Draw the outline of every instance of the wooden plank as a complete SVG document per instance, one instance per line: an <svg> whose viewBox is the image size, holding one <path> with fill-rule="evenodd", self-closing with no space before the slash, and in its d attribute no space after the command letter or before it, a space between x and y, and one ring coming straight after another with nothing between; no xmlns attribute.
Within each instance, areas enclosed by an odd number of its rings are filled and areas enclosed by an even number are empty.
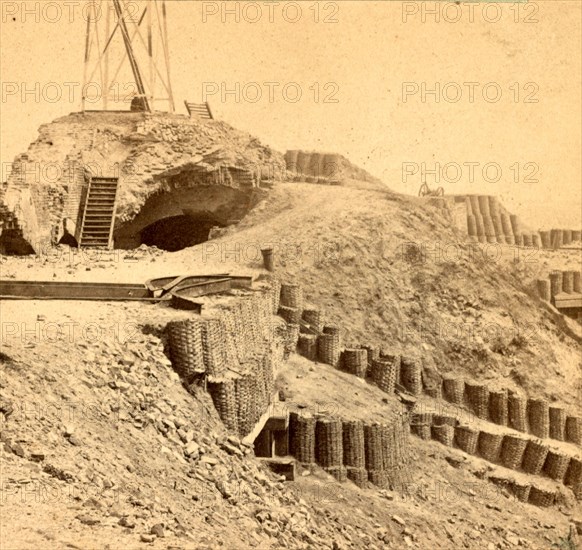
<svg viewBox="0 0 582 550"><path fill-rule="evenodd" d="M555 306L557 309L570 308L582 308L582 294L572 294L562 293L555 296L554 299Z"/></svg>

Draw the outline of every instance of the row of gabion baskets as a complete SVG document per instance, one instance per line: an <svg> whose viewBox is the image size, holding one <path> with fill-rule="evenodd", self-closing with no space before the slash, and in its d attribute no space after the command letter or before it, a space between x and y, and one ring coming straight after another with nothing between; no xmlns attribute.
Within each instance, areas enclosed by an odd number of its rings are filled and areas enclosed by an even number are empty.
<svg viewBox="0 0 582 550"><path fill-rule="evenodd" d="M250 296L244 296L233 304L222 308L214 318L200 318L169 322L167 328L170 356L174 369L183 377L187 379L196 374L203 373L217 377L223 376L228 369L237 370L239 365L249 359L268 342L272 339L273 324L271 320L274 290L266 293L254 293Z"/></svg>
<svg viewBox="0 0 582 550"><path fill-rule="evenodd" d="M402 384L406 390L415 395L422 393L422 369L419 361L413 358L388 355L380 356L379 351L372 347L348 348L342 350L341 343L340 328L334 325L327 325L324 313L314 308L303 308L303 294L299 284L287 283L281 286L279 314L293 330L289 340L288 352L297 348L300 354L312 361L319 361L334 366L361 378L370 377L380 388L389 393L393 392L396 384ZM296 341L297 327L301 329Z"/></svg>
<svg viewBox="0 0 582 550"><path fill-rule="evenodd" d="M575 493L582 496L582 458L569 455L544 445L542 441L512 434L493 433L476 429L459 423L455 417L424 412L425 413L413 413L411 421L411 431L423 440L433 439L447 446L455 446L469 454L479 456L490 462L499 464L514 470L521 470L527 474L538 475L543 474L555 481L563 483L572 488Z"/></svg>
<svg viewBox="0 0 582 550"><path fill-rule="evenodd" d="M197 318L168 323L167 330L170 356L174 369L189 382L194 376L203 374L207 376L207 387L220 417L228 429L243 436L249 433L267 407L274 389L274 363L279 359L271 346L274 326L271 316L278 310L280 282L273 280L268 290L244 295L226 306L221 307L213 318Z"/></svg>
<svg viewBox="0 0 582 550"><path fill-rule="evenodd" d="M528 398L506 390L491 390L485 384L466 381L461 378L455 378L449 377L442 380L442 392L430 393L434 397L442 397L447 401L454 404L468 407L477 417L502 426L508 426L518 431L531 434L543 439L548 438L570 442L582 446L582 416L568 415L564 407L549 404L547 400L540 398Z"/></svg>
<svg viewBox="0 0 582 550"><path fill-rule="evenodd" d="M402 476L402 471L408 462L409 456L409 426L407 417L400 417L391 424L367 424L358 420L343 420L334 418L318 417L291 412L289 420L289 451L298 461L307 464L318 464L340 481L348 479L359 485L363 485L368 481L380 486L393 486Z"/></svg>
<svg viewBox="0 0 582 550"><path fill-rule="evenodd" d="M249 369L247 373L226 379L209 379L207 387L219 416L229 431L237 433L244 438L250 432L270 403L270 399L274 389L274 380L273 359L271 353L267 352L244 364Z"/></svg>
<svg viewBox="0 0 582 550"><path fill-rule="evenodd" d="M287 308L282 315L292 324L308 323L310 330L300 334L297 340L298 352L311 360L317 360L337 367L361 378L368 377L385 392L392 393L398 383L414 396L423 392L422 367L420 361L410 357L379 353L379 349L369 346L342 349L339 327L325 325L325 315L317 309L302 309L303 297L299 284L282 285L281 304ZM499 425L508 426L522 432L528 432L540 438L550 438L582 445L582 416L568 415L563 407L551 405L544 399L526 398L506 390L491 390L484 384L454 378L443 378L441 387L426 388L426 393L436 398L443 397L451 403L467 406L478 418L489 420ZM291 308L293 317L289 319Z"/></svg>
<svg viewBox="0 0 582 550"><path fill-rule="evenodd" d="M525 481L516 480L499 476L489 476L489 481L511 493L517 500L540 507L548 507L555 504L559 497L559 492L551 489L543 488Z"/></svg>

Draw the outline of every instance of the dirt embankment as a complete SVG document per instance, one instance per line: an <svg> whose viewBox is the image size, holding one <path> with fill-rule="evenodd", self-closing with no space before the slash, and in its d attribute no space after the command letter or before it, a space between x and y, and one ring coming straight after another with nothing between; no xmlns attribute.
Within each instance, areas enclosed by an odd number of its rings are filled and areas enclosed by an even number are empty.
<svg viewBox="0 0 582 550"><path fill-rule="evenodd" d="M410 475L417 487L412 495L361 490L350 484L338 485L320 472L285 485L266 472L238 441L228 441L206 394L197 389L192 396L181 385L163 353L157 330L178 314L160 305L33 302L3 302L1 323L16 323L16 334L3 339L0 386L3 500L1 506L3 547L158 548L444 548L544 548L567 544L572 508L542 510L491 491L480 462L460 461L439 444L414 440ZM259 247L274 244L278 273L301 282L308 300L327 311L330 321L344 328L344 343L371 343L420 357L428 369L456 373L507 386L515 385L574 407L580 404L573 381L579 377L579 329L528 294L529 276L541 268L514 261L514 250L503 246L500 258L486 257L482 248L469 246L452 229L446 213L419 200L395 195L387 190L306 184L278 184L250 215L219 238L173 254L146 250L109 254L85 254L3 259L1 276L45 280L143 281L151 277L192 272L262 273ZM98 340L83 334L71 341L42 333L38 343L22 337L22 320L30 325L73 322L107 327ZM333 396L350 393L353 407L363 400L347 377L336 376ZM538 261L576 263L567 251ZM372 400L374 392L363 391L361 395Z"/></svg>

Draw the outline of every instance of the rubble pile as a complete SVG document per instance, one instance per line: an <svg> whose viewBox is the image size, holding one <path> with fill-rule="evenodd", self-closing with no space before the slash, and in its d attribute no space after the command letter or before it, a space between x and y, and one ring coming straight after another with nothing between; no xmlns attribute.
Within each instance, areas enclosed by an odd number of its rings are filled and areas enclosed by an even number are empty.
<svg viewBox="0 0 582 550"><path fill-rule="evenodd" d="M163 539L169 544L185 545L204 544L199 534L212 531L212 546L235 536L242 547L343 548L349 544L348 536L361 537L334 528L334 522L324 517L323 511L308 507L297 488L282 483L282 479L252 460L253 450L235 437L227 434L207 393L198 387L184 388L163 351L163 344L158 337L149 334L134 337L131 342L76 342L73 346L62 342L52 348L59 348L61 361L23 363L4 354L1 363L3 374L0 386L0 443L7 499L19 500L25 490L52 496L54 506L63 505L72 511L72 530L80 532L88 526L109 530L132 546ZM25 465L25 475L13 476L10 472ZM44 344L30 342L30 346L43 348ZM104 452L104 445L115 451Z"/></svg>
<svg viewBox="0 0 582 550"><path fill-rule="evenodd" d="M71 114L39 127L39 136L29 147L28 151L15 158L5 187L0 195L0 239L9 252L19 253L28 246L35 250L46 244L56 244L67 230L73 236L82 214L83 199L90 176L119 177L115 227L134 218L149 197L159 192L199 185L220 185L251 190L284 174L285 164L282 155L261 144L257 139L220 121L204 121L180 115L157 113L88 112Z"/></svg>

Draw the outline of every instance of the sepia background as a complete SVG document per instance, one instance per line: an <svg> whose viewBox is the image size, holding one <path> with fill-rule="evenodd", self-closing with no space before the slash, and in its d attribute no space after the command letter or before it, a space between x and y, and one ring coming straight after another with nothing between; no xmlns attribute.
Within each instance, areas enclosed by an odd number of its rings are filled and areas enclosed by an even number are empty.
<svg viewBox="0 0 582 550"><path fill-rule="evenodd" d="M319 2L301 2L302 15L294 24L282 16L281 6L275 6L271 22L265 1L256 3L264 10L256 23L249 21L257 12L241 11L238 23L232 15L223 18L221 2L168 1L173 86L178 111L186 113L182 100L201 101L204 83L232 90L236 84L278 82L275 94L270 99L267 88L258 102L217 93L207 98L217 118L250 132L280 151L296 148L338 152L382 179L391 189L415 195L421 183L420 172L403 179L403 163L425 164L428 171L451 162L465 167L458 182L453 171L438 183L430 173L426 177L430 188L441 184L447 193L499 194L505 205L533 227L579 226L582 221L581 152L581 4L577 1L536 1L535 12L505 8L499 21L488 20L478 8L471 19L466 5L458 23L422 13L414 2ZM7 15L6 4L24 4L2 1L1 81L30 89L50 83L82 82L85 22L78 12L71 22L65 14L56 23L17 13L14 18ZM80 94L55 102L3 93L1 108L1 157L4 181L8 164L34 140L40 124L80 109ZM423 100L420 90L424 82L428 89L449 84L449 101L429 94ZM280 90L286 83L297 83L303 93L300 101L287 101ZM498 182L485 181L481 167L494 162L503 170ZM499 101L487 102L481 93L486 82L503 91ZM478 82L472 103L465 82ZM468 162L477 163L474 181L469 181ZM403 99L403 86L419 91ZM463 91L459 101L450 100L459 87Z"/></svg>

